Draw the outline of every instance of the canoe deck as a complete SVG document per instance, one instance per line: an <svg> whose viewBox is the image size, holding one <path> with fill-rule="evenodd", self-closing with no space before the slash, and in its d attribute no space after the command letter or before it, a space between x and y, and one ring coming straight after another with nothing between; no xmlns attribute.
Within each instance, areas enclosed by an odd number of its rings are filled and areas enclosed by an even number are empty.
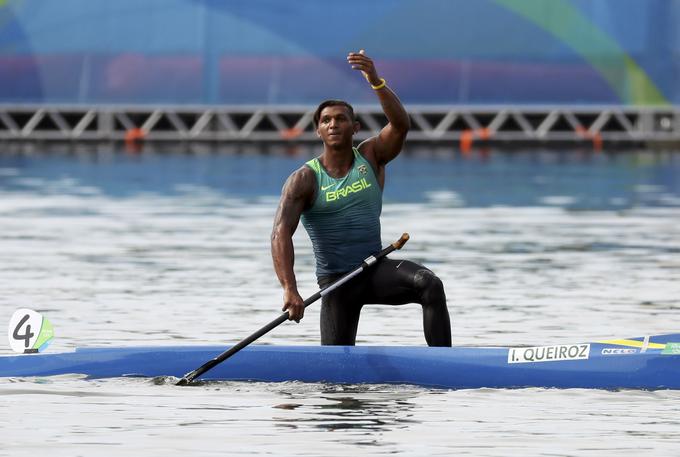
<svg viewBox="0 0 680 457"><path fill-rule="evenodd" d="M247 347L200 378L205 380L258 381L270 382L291 381L332 383L407 384L452 389L546 387L562 388L639 389L680 389L680 333L650 337L590 343L529 347L459 347L449 348L381 346L280 346L254 345ZM0 377L30 377L77 373L93 378L136 376L150 377L163 376L180 377L224 351L224 346L178 346L167 347L79 348L72 352L8 356L0 357Z"/></svg>

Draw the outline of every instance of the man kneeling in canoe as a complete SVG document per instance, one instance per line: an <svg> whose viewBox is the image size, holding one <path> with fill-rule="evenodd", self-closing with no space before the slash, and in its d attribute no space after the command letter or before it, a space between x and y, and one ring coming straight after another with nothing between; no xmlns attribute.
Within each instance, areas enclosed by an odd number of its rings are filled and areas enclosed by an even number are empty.
<svg viewBox="0 0 680 457"><path fill-rule="evenodd" d="M347 59L352 68L361 71L377 95L389 123L378 134L353 148L353 136L360 129L352 107L344 101L328 100L321 103L315 112L314 121L323 144L323 153L291 174L284 186L275 218L271 241L272 256L276 273L284 290L284 311L288 311L290 319L298 322L304 315L304 302L298 291L294 271L294 250L292 237L301 219L311 239L316 259L316 271L319 287L325 287L362 263L364 259L381 250L380 217L386 165L400 153L410 126L409 117L397 96L378 75L373 62L363 51L350 53ZM326 345L354 345L361 309L364 304L395 304L418 303L422 305L425 338L429 346L451 346L450 323L442 281L427 268L407 260L400 261L384 258L340 288L323 296L321 310L321 344Z"/></svg>

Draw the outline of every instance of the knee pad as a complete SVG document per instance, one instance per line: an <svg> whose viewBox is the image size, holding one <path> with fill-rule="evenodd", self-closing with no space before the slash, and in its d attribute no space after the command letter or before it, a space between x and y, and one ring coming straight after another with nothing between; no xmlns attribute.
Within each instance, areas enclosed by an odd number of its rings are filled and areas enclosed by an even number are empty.
<svg viewBox="0 0 680 457"><path fill-rule="evenodd" d="M421 296L427 294L433 298L439 295L444 298L443 283L433 272L427 269L419 269L414 276L414 285L420 292Z"/></svg>

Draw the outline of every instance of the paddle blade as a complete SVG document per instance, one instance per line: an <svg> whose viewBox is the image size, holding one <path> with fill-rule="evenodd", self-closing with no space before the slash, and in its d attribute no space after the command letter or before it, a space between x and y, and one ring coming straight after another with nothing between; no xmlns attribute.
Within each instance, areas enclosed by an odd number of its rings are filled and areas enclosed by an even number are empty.
<svg viewBox="0 0 680 457"><path fill-rule="evenodd" d="M185 374L175 385L178 386L184 386L188 385L193 382L194 379L204 372L204 371L201 370L205 365L195 370Z"/></svg>

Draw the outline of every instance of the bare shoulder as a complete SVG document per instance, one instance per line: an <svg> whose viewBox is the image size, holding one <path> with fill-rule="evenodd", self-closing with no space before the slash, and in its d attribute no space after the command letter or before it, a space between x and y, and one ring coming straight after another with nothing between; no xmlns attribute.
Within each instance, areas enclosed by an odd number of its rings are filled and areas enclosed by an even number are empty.
<svg viewBox="0 0 680 457"><path fill-rule="evenodd" d="M373 165L375 169L379 168L380 164L376 156L376 148L375 148L377 137L374 136L365 140L359 144L357 148L362 155Z"/></svg>
<svg viewBox="0 0 680 457"><path fill-rule="evenodd" d="M315 173L307 166L303 165L292 173L288 178L284 186L284 190L287 189L296 193L313 189L316 181Z"/></svg>
<svg viewBox="0 0 680 457"><path fill-rule="evenodd" d="M316 187L316 178L314 173L308 166L303 165L292 173L287 179L282 191L282 199L300 201L306 206L311 203L313 198Z"/></svg>
<svg viewBox="0 0 680 457"><path fill-rule="evenodd" d="M377 166L384 166L399 155L404 145L408 129L397 129L389 122L381 131L378 135L367 139L359 145L359 149L366 158Z"/></svg>

